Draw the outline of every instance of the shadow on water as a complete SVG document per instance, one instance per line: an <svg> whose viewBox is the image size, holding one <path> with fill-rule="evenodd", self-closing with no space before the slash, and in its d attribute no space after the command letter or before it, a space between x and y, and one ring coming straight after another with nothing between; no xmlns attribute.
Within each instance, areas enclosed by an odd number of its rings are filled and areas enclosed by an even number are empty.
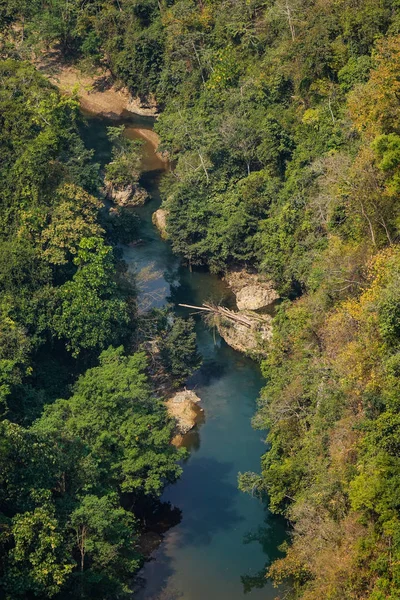
<svg viewBox="0 0 400 600"><path fill-rule="evenodd" d="M239 493L238 488L227 480L227 476L235 465L204 457L200 458L195 457L192 461L183 485L179 487L179 491L175 496L172 485L169 495L172 503L179 502L179 498L183 495L185 496L185 503L191 510L186 512L180 528L179 535L180 540L183 545L207 546L211 543L215 534L222 530L226 532L235 527L243 518L238 511L235 504L235 498Z"/></svg>
<svg viewBox="0 0 400 600"><path fill-rule="evenodd" d="M215 360L204 360L199 370L191 376L187 382L187 388L195 390L200 385L209 386L214 381L222 376L228 367L224 364Z"/></svg>
<svg viewBox="0 0 400 600"><path fill-rule="evenodd" d="M256 573L251 575L247 574L241 576L241 580L243 585L243 589L246 594L250 592L254 589L261 589L265 587L266 583L266 573L268 568L274 560L283 556L279 548L286 536L286 531L287 527L285 521L280 517L272 515L268 510L265 498L264 505L264 524L246 532L243 538L243 545L255 543L260 544L266 559L264 566Z"/></svg>

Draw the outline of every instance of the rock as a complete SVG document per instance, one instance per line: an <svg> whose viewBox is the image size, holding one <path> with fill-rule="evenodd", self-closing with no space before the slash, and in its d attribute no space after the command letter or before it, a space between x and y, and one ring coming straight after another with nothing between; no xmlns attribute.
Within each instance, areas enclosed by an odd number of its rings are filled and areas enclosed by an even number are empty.
<svg viewBox="0 0 400 600"><path fill-rule="evenodd" d="M118 205L123 207L130 206L137 206L142 205L145 203L149 196L146 190L137 184L133 184L120 188L109 181L105 181L105 193L107 197Z"/></svg>
<svg viewBox="0 0 400 600"><path fill-rule="evenodd" d="M168 234L166 230L167 225L167 221L168 211L161 208L154 212L152 217L152 221L159 231L162 238L164 239L168 239Z"/></svg>
<svg viewBox="0 0 400 600"><path fill-rule="evenodd" d="M130 96L126 106L126 110L139 115L144 116L158 117L159 113L157 103L154 96L150 95L143 99L139 97Z"/></svg>
<svg viewBox="0 0 400 600"><path fill-rule="evenodd" d="M236 294L236 301L239 310L255 310L265 308L270 305L280 297L272 287L268 288L265 288L258 285L249 285L246 286Z"/></svg>
<svg viewBox="0 0 400 600"><path fill-rule="evenodd" d="M177 434L172 438L171 443L172 445L178 448L182 447L185 439L183 435L181 434Z"/></svg>
<svg viewBox="0 0 400 600"><path fill-rule="evenodd" d="M41 52L35 63L40 72L45 76L64 93L71 94L77 94L82 108L89 113L116 120L124 116L127 111L142 116L159 117L158 105L153 95L143 98L133 97L127 88L119 86L113 81L113 77L110 71L106 69L100 69L95 73L91 75L82 72L76 67L65 65L62 57L57 51Z"/></svg>
<svg viewBox="0 0 400 600"><path fill-rule="evenodd" d="M268 307L280 297L276 290L275 290L271 281L265 279L262 275L250 273L244 270L236 270L227 274L225 278L229 286L230 286L236 297L237 306L239 310L256 310Z"/></svg>
<svg viewBox="0 0 400 600"><path fill-rule="evenodd" d="M268 343L272 336L272 317L269 315L263 315L261 319L259 314L252 315L247 311L238 311L249 318L254 318L254 324L250 329L242 324L228 319L220 318L216 320L216 324L218 331L227 344L236 350L256 357L263 357L267 355L268 351Z"/></svg>
<svg viewBox="0 0 400 600"><path fill-rule="evenodd" d="M168 414L176 420L176 426L177 434L184 435L195 426L199 413L203 410L196 405L200 402L200 398L193 391L184 389L183 391L177 393L166 402Z"/></svg>

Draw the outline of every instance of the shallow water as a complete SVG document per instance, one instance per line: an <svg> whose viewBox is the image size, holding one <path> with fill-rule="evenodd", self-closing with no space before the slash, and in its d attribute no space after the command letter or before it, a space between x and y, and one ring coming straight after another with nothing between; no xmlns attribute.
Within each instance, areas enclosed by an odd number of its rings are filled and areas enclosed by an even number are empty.
<svg viewBox="0 0 400 600"><path fill-rule="evenodd" d="M181 521L166 533L161 544L141 571L143 586L135 597L140 600L238 600L243 598L273 600L278 593L264 578L266 565L279 554L277 548L285 538L284 522L270 514L265 504L258 499L237 490L237 476L239 471L259 471L260 457L265 452L264 433L251 429L251 419L256 409L256 400L263 383L257 364L228 347L215 331L208 329L197 315L196 326L199 349L203 357L203 366L187 383L187 387L196 390L202 401L206 420L185 439L191 453L184 465L183 475L176 483L166 488L162 500L181 509ZM233 298L226 286L216 277L204 271L189 272L172 253L168 244L161 239L151 221L151 216L160 204L158 185L159 173L152 171L145 175L142 182L151 195L151 202L136 210L142 220L139 245L121 247L129 269L139 274L141 289L140 299L143 307L163 305L168 302L173 303L178 314L189 315L192 311L176 307L179 302L198 305L207 300L233 305ZM105 160L109 149L104 135L105 123L93 118L86 133L87 143L97 150L97 160ZM161 168L151 157L152 150L147 146L147 168ZM134 136L133 129L146 125L141 118L137 123L129 121L130 136Z"/></svg>

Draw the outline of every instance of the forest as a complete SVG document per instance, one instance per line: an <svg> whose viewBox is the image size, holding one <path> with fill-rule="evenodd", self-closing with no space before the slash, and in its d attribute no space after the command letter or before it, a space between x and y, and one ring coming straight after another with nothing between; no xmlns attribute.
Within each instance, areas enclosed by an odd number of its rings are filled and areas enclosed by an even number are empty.
<svg viewBox="0 0 400 600"><path fill-rule="evenodd" d="M113 217L104 213L99 195L100 171L80 138L78 101L61 96L29 63L9 58L1 63L1 252L1 346L0 365L1 423L0 476L2 588L6 598L126 597L132 577L144 560L137 548L144 505L152 506L166 484L179 476L182 453L170 444L174 426L156 389L163 377L167 386L186 378L199 361L191 321L172 320L161 310L140 321L137 313L135 281L126 275L116 242L137 224L121 209ZM162 336L157 382L144 347Z"/></svg>
<svg viewBox="0 0 400 600"><path fill-rule="evenodd" d="M157 395L145 343L151 336L164 336L164 371L183 381L199 362L191 322L172 321L163 314L154 315L156 326L142 325L136 308L136 283L128 278L118 252L118 237L135 224L123 216L105 217L99 195L100 169L80 136L81 119L77 99L61 95L32 65L32 55L55 48L63 60L85 71L102 68L134 96L155 98L161 114L155 128L174 168L162 179L163 207L168 211L167 230L174 252L192 268L206 267L220 276L237 264L270 277L281 297L262 370L266 381L253 426L269 432L259 472L240 474L240 489L268 496L271 510L286 517L292 531L283 556L270 566L265 577L290 584L285 598L308 600L398 600L400 596L400 170L400 4L396 0L4 0L0 2L0 245L0 359L2 430L0 453L0 543L2 588L6 598L122 598L129 593L130 578L143 561L130 532L140 530L140 506L179 476L181 452L170 445L173 425Z"/></svg>

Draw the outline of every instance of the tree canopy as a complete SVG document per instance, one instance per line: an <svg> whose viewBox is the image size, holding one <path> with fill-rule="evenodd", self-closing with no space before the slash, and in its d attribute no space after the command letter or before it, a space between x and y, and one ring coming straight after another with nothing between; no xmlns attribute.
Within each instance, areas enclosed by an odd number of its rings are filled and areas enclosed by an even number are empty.
<svg viewBox="0 0 400 600"><path fill-rule="evenodd" d="M143 100L154 97L162 113L154 126L174 167L161 186L171 246L190 266L204 265L221 274L233 267L250 267L273 281L283 299L274 318L274 334L262 367L267 381L254 424L270 431L260 474L246 473L240 479L241 488L268 493L272 510L286 515L293 527L285 557L275 562L267 574L277 582L290 581L289 597L306 600L397 600L399 596L399 323L399 170L400 148L399 113L400 24L398 0L109 0L12 1L0 3L1 40L0 87L0 288L0 394L4 434L0 448L5 480L1 537L5 589L10 597L96 593L105 598L126 593L125 572L139 563L127 531L133 522L120 503L120 494L155 494L178 473L168 441L172 427L145 381L143 354L131 356L116 348L133 337L147 347L133 321L128 296L118 283L116 252L107 242L98 213L98 169L79 136L77 99L62 96L24 59L49 48L86 69L101 68ZM191 325L178 320L165 326L156 363L182 381L198 362ZM118 137L108 174L117 182L137 181L137 154ZM76 356L89 371L69 390L78 373ZM40 386L43 368L58 375ZM111 517L108 530L101 515L106 509ZM107 235L118 229L108 220Z"/></svg>

